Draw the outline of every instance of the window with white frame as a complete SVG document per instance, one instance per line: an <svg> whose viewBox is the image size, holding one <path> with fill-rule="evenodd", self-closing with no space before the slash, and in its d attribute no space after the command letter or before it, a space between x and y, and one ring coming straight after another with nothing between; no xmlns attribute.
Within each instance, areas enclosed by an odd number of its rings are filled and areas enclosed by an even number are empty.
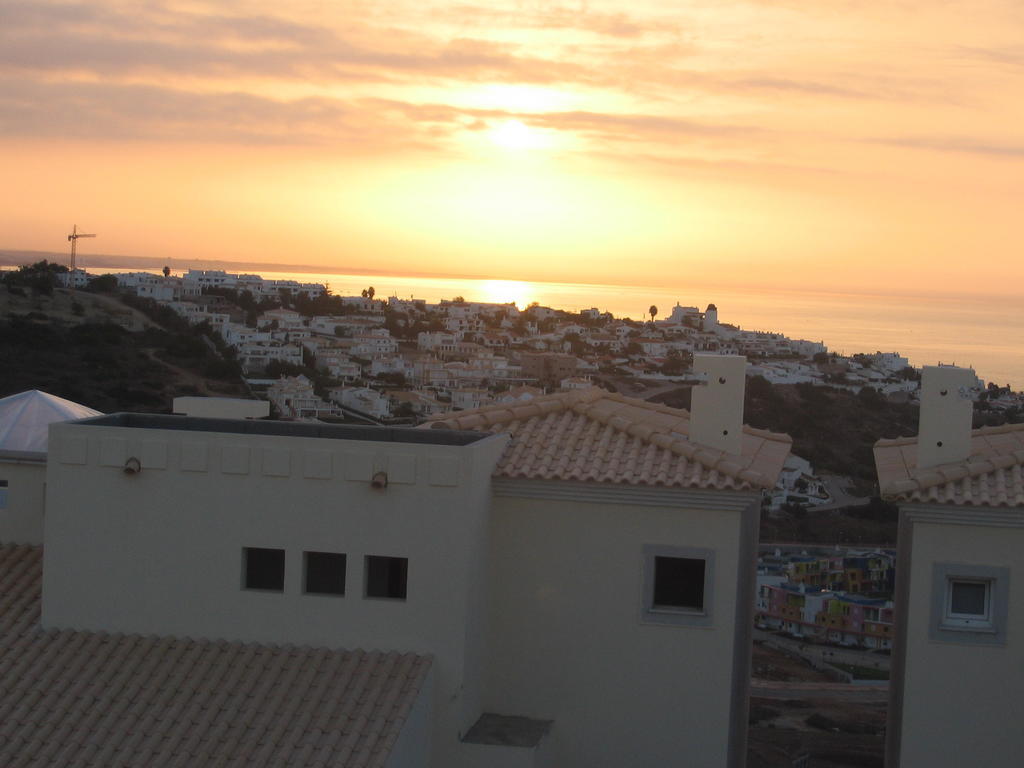
<svg viewBox="0 0 1024 768"><path fill-rule="evenodd" d="M991 610L992 579L972 579L949 577L946 587L946 609L944 619L945 624L969 627L974 626L990 627L992 623Z"/></svg>
<svg viewBox="0 0 1024 768"><path fill-rule="evenodd" d="M1006 636L1010 570L1003 567L950 563L935 563L933 567L932 586L932 613L929 636L934 640L957 643L986 644L1005 644Z"/></svg>
<svg viewBox="0 0 1024 768"><path fill-rule="evenodd" d="M711 549L662 545L644 545L643 550L643 587L641 611L641 621L648 623L687 626L712 626L713 575L714 553Z"/></svg>

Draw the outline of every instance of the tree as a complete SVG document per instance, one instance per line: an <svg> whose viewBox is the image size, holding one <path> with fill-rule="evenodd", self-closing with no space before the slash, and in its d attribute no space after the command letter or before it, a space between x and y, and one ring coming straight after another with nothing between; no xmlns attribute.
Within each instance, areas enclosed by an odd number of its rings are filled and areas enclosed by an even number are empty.
<svg viewBox="0 0 1024 768"><path fill-rule="evenodd" d="M651 316L651 322L653 323L656 315L658 314L658 308L654 305L650 305L648 312Z"/></svg>
<svg viewBox="0 0 1024 768"><path fill-rule="evenodd" d="M169 277L171 272L170 267L165 265L162 271L165 278Z"/></svg>
<svg viewBox="0 0 1024 768"><path fill-rule="evenodd" d="M52 295L57 279L57 274L69 272L66 266L44 260L33 264L20 266L17 271L3 273L3 282L9 287L26 287L31 289L33 294Z"/></svg>
<svg viewBox="0 0 1024 768"><path fill-rule="evenodd" d="M362 290L361 295L365 298L372 300L375 294L375 290L373 286L370 286L366 289Z"/></svg>
<svg viewBox="0 0 1024 768"><path fill-rule="evenodd" d="M88 281L87 290L91 292L102 293L110 293L116 291L118 288L117 278L111 274L103 274Z"/></svg>

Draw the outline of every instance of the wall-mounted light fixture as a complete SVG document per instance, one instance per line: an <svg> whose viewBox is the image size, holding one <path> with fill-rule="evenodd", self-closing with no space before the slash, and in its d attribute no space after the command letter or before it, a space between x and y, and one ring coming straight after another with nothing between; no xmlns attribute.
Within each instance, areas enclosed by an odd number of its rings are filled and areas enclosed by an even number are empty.
<svg viewBox="0 0 1024 768"><path fill-rule="evenodd" d="M126 474L133 475L141 472L141 464L138 458L135 457L131 457L126 460L123 470Z"/></svg>
<svg viewBox="0 0 1024 768"><path fill-rule="evenodd" d="M382 471L378 471L373 476L371 480L371 486L372 488L381 490L386 488L388 483L388 477L386 472Z"/></svg>

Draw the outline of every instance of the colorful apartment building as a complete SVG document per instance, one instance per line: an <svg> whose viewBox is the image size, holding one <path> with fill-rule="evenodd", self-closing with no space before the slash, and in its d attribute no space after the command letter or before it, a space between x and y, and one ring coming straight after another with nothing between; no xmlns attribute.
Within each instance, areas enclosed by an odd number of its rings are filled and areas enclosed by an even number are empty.
<svg viewBox="0 0 1024 768"><path fill-rule="evenodd" d="M888 553L876 551L829 555L802 555L792 558L786 566L788 581L797 585L854 593L891 593L893 586L894 556Z"/></svg>
<svg viewBox="0 0 1024 768"><path fill-rule="evenodd" d="M787 583L777 585L765 584L760 589L760 608L756 620L760 626L783 631L795 636L813 641L875 649L891 649L893 633L893 603L889 601Z"/></svg>

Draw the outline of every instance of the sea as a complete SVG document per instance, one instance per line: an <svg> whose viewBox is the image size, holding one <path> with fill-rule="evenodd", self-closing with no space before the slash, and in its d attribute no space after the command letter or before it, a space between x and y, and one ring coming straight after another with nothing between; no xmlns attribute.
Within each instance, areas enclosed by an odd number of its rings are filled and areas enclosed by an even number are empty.
<svg viewBox="0 0 1024 768"><path fill-rule="evenodd" d="M306 272L285 272L250 269L266 278L324 283L335 295L357 295L372 285L377 298L397 297L424 299L431 302L458 297L471 301L514 302L522 309L532 302L571 312L593 307L620 317L649 318L649 308L657 308L657 317L667 317L676 304L704 309L711 303L717 305L719 321L746 329L779 332L793 338L824 342L829 350L844 354L898 351L915 366L943 363L973 368L982 380L1024 391L1024 299L1011 295L933 294L851 291L847 292L750 286L744 287L688 284L626 285L497 280L469 278ZM135 271L138 267L105 266L95 272Z"/></svg>

